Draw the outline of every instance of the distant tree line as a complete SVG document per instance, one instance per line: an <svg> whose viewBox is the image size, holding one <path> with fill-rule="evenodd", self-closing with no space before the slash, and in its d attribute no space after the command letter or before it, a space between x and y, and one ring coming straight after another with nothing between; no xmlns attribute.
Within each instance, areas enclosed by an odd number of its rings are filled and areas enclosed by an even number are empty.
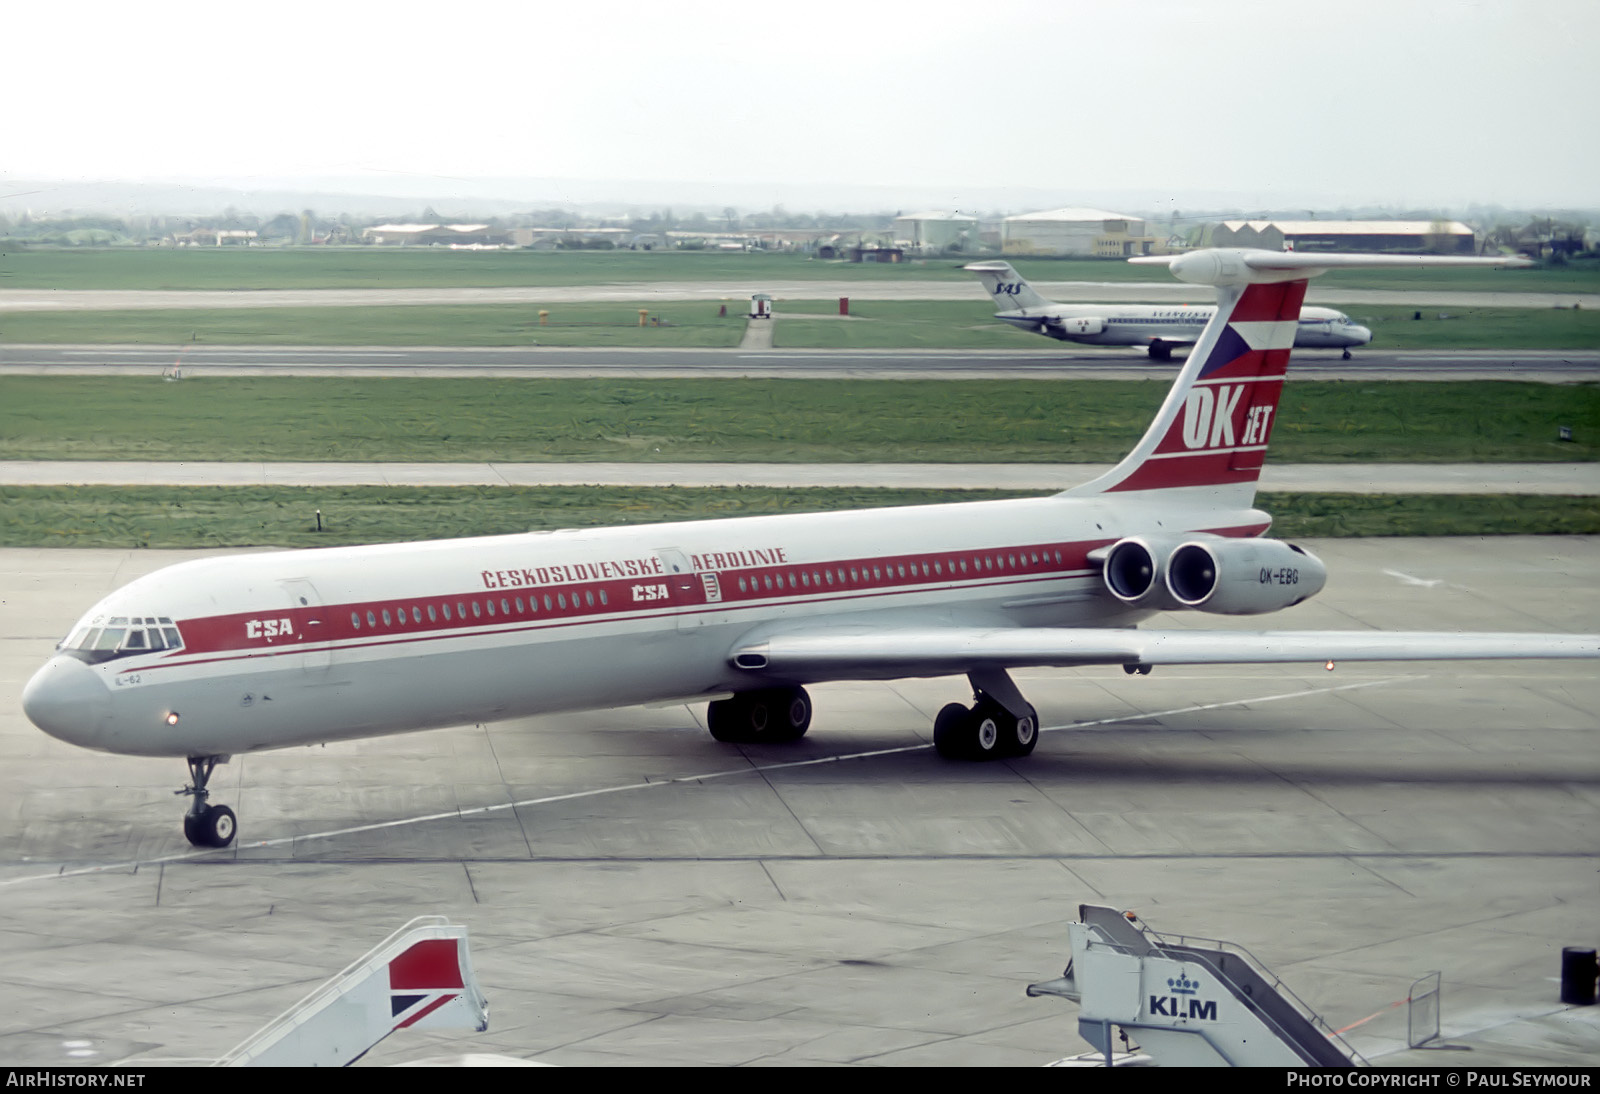
<svg viewBox="0 0 1600 1094"><path fill-rule="evenodd" d="M714 215L700 208L679 216L671 207L607 216L557 206L504 216L476 217L467 212L440 213L430 206L405 216L325 215L310 209L265 216L231 207L214 216L140 215L119 218L102 214L37 216L26 214L0 215L0 246L131 246L175 243L204 230L254 231L254 242L265 245L360 244L364 229L386 223L479 223L500 231L516 228L554 228L578 233L591 228L625 228L639 235L679 232L704 233L779 230L810 230L846 233L885 233L891 229L896 213L790 212L780 204L766 211L742 213L731 206ZM1564 212L1558 216L1524 210L1473 206L1462 218L1475 226L1481 245L1491 250L1507 249L1554 261L1589 253L1584 238L1595 239L1589 225L1600 223L1600 213ZM1171 219L1171 229L1191 246L1206 245L1210 226L1219 220L1268 218L1277 214L1229 213ZM1385 211L1384 219L1441 220L1438 211ZM1327 219L1372 218L1373 212L1342 210L1320 214ZM574 235L567 247L599 246Z"/></svg>

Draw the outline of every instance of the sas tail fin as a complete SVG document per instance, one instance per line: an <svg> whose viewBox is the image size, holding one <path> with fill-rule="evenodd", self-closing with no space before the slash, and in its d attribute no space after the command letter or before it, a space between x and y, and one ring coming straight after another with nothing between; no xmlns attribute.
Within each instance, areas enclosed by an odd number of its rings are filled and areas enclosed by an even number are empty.
<svg viewBox="0 0 1600 1094"><path fill-rule="evenodd" d="M1251 506L1270 439L1308 280L1332 268L1440 265L1526 265L1519 259L1416 256L1295 253L1229 249L1130 260L1142 264L1167 264L1178 279L1216 287L1219 302L1147 432L1124 460L1099 478L1065 492L1069 496L1135 493L1237 508Z"/></svg>
<svg viewBox="0 0 1600 1094"><path fill-rule="evenodd" d="M997 310L1008 312L1027 312L1050 307L1053 302L1042 297L1017 273L1009 263L1002 261L987 261L966 265L963 269L976 274L993 299Z"/></svg>

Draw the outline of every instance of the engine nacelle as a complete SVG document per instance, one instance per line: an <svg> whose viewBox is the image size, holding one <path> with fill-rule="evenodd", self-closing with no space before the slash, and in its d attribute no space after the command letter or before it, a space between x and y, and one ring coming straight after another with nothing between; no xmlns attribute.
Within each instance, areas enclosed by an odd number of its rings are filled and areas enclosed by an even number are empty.
<svg viewBox="0 0 1600 1094"><path fill-rule="evenodd" d="M1172 599L1181 606L1221 614L1244 615L1266 613L1292 606L1319 592L1325 585L1326 567L1315 555L1287 542L1268 539L1208 539L1186 540L1170 554L1163 576Z"/></svg>
<svg viewBox="0 0 1600 1094"><path fill-rule="evenodd" d="M1100 335L1105 329L1105 320L1097 317L1075 317L1060 319L1060 328L1065 335L1074 337Z"/></svg>
<svg viewBox="0 0 1600 1094"><path fill-rule="evenodd" d="M1102 572L1103 581L1112 595L1128 605L1155 610L1170 610L1181 606L1173 597L1168 587L1166 574L1169 558L1180 541L1161 537L1136 536L1122 539L1110 548L1105 559Z"/></svg>

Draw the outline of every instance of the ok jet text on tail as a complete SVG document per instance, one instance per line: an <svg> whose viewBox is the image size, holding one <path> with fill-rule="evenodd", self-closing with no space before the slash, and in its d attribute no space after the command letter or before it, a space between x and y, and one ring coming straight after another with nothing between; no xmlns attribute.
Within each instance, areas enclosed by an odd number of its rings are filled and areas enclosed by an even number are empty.
<svg viewBox="0 0 1600 1094"><path fill-rule="evenodd" d="M1045 299L1005 261L985 261L964 266L965 270L976 273L999 309L994 317L1021 329L1063 341L1110 346L1145 346L1151 359L1169 360L1174 349L1195 345L1217 310L1214 306L1178 303L1163 305L1131 304L1061 304ZM1342 349L1345 360L1351 358L1350 348L1370 343L1373 332L1336 310L1305 305L1297 311L1293 347Z"/></svg>
<svg viewBox="0 0 1600 1094"><path fill-rule="evenodd" d="M944 706L931 732L939 754L959 761L1026 756L1038 743L1038 716L1007 674L1014 667L1106 665L1141 674L1160 664L1598 656L1600 637L1588 635L1140 630L1135 625L1160 610L1256 615L1291 607L1320 591L1325 566L1297 545L1262 537L1272 518L1253 506L1309 278L1332 266L1413 264L1405 258L1204 250L1170 260L1176 277L1217 288L1218 305L1146 433L1123 462L1090 483L1044 498L711 521L236 556L186 562L132 581L89 609L23 691L25 711L44 732L92 750L187 758L192 780L185 834L199 846L225 846L235 834L233 811L208 802L206 784L215 764L237 753L564 711L698 698L709 700L708 729L719 742L775 742L800 738L811 722L810 682L966 675L973 699Z"/></svg>

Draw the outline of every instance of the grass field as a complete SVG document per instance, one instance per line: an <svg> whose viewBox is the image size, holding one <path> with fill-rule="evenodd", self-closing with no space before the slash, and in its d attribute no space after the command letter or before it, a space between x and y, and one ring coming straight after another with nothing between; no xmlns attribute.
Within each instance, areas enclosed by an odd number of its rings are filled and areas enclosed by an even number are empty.
<svg viewBox="0 0 1600 1094"><path fill-rule="evenodd" d="M1600 311L1568 309L1478 308L1419 309L1410 307L1357 305L1346 309L1348 315L1374 330L1374 349L1559 349L1592 350L1600 347ZM1420 310L1421 320L1413 318Z"/></svg>
<svg viewBox="0 0 1600 1094"><path fill-rule="evenodd" d="M673 251L506 251L462 252L432 248L356 247L257 249L234 248L160 249L9 250L0 254L0 288L89 289L269 289L545 286L598 285L653 281L746 282L757 292L763 280L857 280L865 282L889 279L974 280L958 260L921 260L899 264L855 263L811 259L804 255ZM1112 262L1071 263L1097 280L1160 280L1167 272ZM1039 272L1033 276L1061 279L1077 275ZM1038 263L1039 270L1057 270L1055 263Z"/></svg>
<svg viewBox="0 0 1600 1094"><path fill-rule="evenodd" d="M621 380L252 378L195 378L172 384L148 377L0 377L0 459L454 461L1022 462L1111 462L1123 456L1146 427L1169 387L1168 381L986 381ZM1600 459L1600 386L1508 383L1299 382L1285 390L1273 436L1273 459L1289 462L1578 461ZM1561 425L1572 426L1574 442L1556 439Z"/></svg>
<svg viewBox="0 0 1600 1094"><path fill-rule="evenodd" d="M1014 492L898 490L548 487L544 488L26 487L0 489L0 546L167 548L262 546L303 547L415 540L778 513L794 513L1024 496ZM1555 497L1264 494L1257 504L1275 515L1274 536L1321 536L1543 534L1600 534L1600 499ZM315 531L320 510L324 531Z"/></svg>
<svg viewBox="0 0 1600 1094"><path fill-rule="evenodd" d="M960 259L930 259L891 264L833 262L780 254L665 251L560 252L538 251L461 252L432 248L354 247L350 248L85 248L81 249L9 248L0 252L0 289L215 289L464 287L604 284L657 281L743 281L759 292L763 280L825 279L870 281L888 279L971 280ZM1585 261L1558 268L1495 270L1344 271L1328 274L1318 283L1348 287L1567 292L1600 292L1600 263ZM1138 266L1115 260L1013 258L1008 259L1028 279L1046 281L1171 281L1165 268Z"/></svg>
<svg viewBox="0 0 1600 1094"><path fill-rule="evenodd" d="M175 351L185 345L566 346L690 348L726 348L738 345L746 328L747 300L730 306L726 317L719 316L717 302L637 302L442 306L313 307L0 313L0 343L132 344L172 346ZM667 325L638 325L640 308ZM548 325L540 325L539 310L549 310Z"/></svg>

